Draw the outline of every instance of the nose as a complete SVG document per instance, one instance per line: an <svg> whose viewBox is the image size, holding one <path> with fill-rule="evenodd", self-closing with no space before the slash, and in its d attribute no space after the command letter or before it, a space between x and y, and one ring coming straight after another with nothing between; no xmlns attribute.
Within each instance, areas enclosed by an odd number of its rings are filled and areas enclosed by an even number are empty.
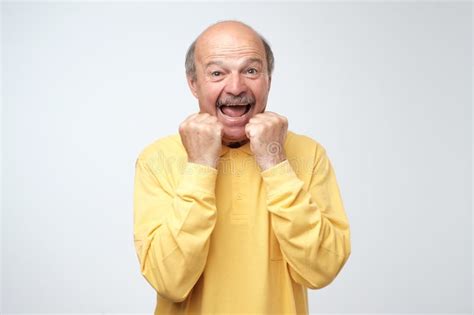
<svg viewBox="0 0 474 315"><path fill-rule="evenodd" d="M232 73L228 78L228 79L225 90L227 93L232 94L236 96L238 96L244 92L246 92L248 88L246 84L245 83L245 78L241 77L240 73Z"/></svg>

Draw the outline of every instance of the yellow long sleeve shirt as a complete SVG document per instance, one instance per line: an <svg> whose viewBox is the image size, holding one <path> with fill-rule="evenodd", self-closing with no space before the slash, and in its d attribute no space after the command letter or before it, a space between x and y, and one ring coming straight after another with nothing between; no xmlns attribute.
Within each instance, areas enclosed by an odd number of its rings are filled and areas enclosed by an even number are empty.
<svg viewBox="0 0 474 315"><path fill-rule="evenodd" d="M351 252L350 229L333 168L325 149L320 143L308 137L288 131L285 143L286 160L264 171L258 167L248 144L238 148L222 147L217 168L187 162L187 155L178 133L157 140L140 152L135 165L134 200L134 242L142 275L157 292L155 314L308 314L307 289L319 289L331 283L349 258Z"/></svg>

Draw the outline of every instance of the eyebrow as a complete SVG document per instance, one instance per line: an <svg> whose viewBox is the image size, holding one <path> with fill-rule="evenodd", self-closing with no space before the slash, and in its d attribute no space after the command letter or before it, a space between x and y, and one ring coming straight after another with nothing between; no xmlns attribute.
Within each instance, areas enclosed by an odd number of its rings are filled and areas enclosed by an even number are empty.
<svg viewBox="0 0 474 315"><path fill-rule="evenodd" d="M259 65L263 65L263 63L261 59L260 58L252 57L253 58L248 58L244 60L243 64L249 65L247 64L256 63L254 62L261 64ZM222 61L218 60L214 60L207 63L205 67L208 68L209 66L216 65L223 66L224 63Z"/></svg>

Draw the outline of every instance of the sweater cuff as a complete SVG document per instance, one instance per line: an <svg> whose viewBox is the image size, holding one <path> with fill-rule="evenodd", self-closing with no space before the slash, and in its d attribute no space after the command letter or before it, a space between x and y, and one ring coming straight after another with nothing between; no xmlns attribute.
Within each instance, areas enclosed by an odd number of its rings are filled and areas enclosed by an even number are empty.
<svg viewBox="0 0 474 315"><path fill-rule="evenodd" d="M214 195L215 193L215 188L218 170L212 167L196 163L187 162L183 172L179 187L182 191L183 190L190 192L198 191L201 192Z"/></svg>
<svg viewBox="0 0 474 315"><path fill-rule="evenodd" d="M267 196L269 197L280 192L286 188L284 187L291 187L298 186L301 181L297 176L288 160L285 160L261 172L262 178L266 186Z"/></svg>

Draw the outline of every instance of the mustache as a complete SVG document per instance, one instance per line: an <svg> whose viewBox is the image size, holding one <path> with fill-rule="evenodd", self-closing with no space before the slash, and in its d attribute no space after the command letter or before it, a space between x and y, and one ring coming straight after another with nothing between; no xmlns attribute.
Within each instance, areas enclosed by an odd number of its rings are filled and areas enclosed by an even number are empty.
<svg viewBox="0 0 474 315"><path fill-rule="evenodd" d="M218 99L217 103L217 107L220 107L224 105L226 106L237 105L244 105L251 104L251 105L255 103L255 99L250 95L246 95L236 96L226 96L220 99Z"/></svg>

